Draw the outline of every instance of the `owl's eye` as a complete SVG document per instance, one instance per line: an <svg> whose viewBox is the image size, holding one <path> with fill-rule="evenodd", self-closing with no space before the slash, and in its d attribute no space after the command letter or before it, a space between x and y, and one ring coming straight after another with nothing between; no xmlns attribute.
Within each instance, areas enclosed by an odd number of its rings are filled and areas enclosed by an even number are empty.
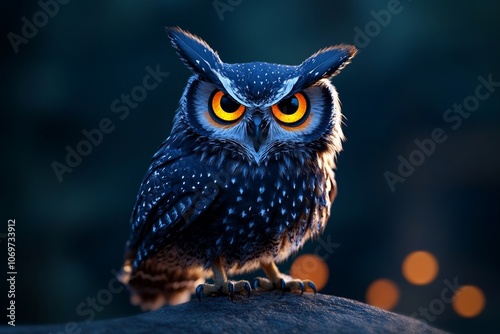
<svg viewBox="0 0 500 334"><path fill-rule="evenodd" d="M245 106L240 104L228 95L223 92L217 89L211 96L209 102L209 107L210 113L213 119L218 122L223 124L232 123L238 120L243 114L245 110Z"/></svg>
<svg viewBox="0 0 500 334"><path fill-rule="evenodd" d="M303 123L306 119L308 115L309 111L309 104L307 99L304 94L299 92L283 100L276 104L271 107L273 115L281 122L285 125L290 126L297 126Z"/></svg>

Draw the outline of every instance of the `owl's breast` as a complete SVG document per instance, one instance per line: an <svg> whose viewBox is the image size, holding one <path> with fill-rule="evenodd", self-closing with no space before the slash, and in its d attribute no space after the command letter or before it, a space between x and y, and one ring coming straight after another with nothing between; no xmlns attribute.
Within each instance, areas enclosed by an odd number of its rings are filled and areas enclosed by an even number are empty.
<svg viewBox="0 0 500 334"><path fill-rule="evenodd" d="M229 266L236 264L241 265L248 261L263 257L270 257L276 260L283 260L292 252L300 248L307 239L322 232L329 216L330 206L329 194L327 192L329 175L321 170L317 164L310 164L310 170L298 165L296 171L285 173L279 163L270 164L263 170L239 170L235 173L230 173L224 170L219 171L218 192L216 200L203 216L188 230L193 242L203 240L204 249L199 251L198 256L204 256L207 260L223 255Z"/></svg>

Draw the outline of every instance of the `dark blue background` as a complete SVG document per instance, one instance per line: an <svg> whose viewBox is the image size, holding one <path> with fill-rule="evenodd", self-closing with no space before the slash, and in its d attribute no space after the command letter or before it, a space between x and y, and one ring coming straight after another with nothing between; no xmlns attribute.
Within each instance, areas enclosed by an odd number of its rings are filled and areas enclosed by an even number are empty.
<svg viewBox="0 0 500 334"><path fill-rule="evenodd" d="M387 9L389 1L243 1L224 13L222 21L211 1L72 1L59 7L59 12L15 53L6 35L10 32L21 34L23 16L31 20L41 6L34 1L10 1L1 3L2 48L2 79L0 124L2 161L1 198L2 234L10 217L17 220L17 319L20 324L83 321L90 316L87 298L95 298L108 284L121 264L124 245L129 233L128 223L139 183L158 144L169 134L175 109L190 73L177 58L162 27L178 25L206 40L226 62L265 61L296 65L322 47L342 43L357 43L361 50L353 62L335 80L347 119L345 151L340 156L337 177L340 192L332 210L332 219L323 237L341 245L327 259L330 269L330 282L322 292L364 301L365 290L372 281L383 276L396 281L402 293L396 312L409 315L440 297L446 279L479 286L487 298L486 309L475 319L464 319L455 314L450 304L431 324L457 333L490 329L499 313L498 256L500 161L500 89L479 104L479 108L454 131L443 118L445 111L474 93L481 75L500 82L499 5L493 1L401 1L399 14L392 15L387 25L376 31L372 12ZM430 138L432 130L441 127L448 138L402 183L398 183L392 193L384 177L385 171L397 172L399 155L407 158L416 147L413 140ZM60 183L51 166L54 160L64 163L67 145L74 148L84 137L81 131L95 129L103 118L109 118L115 127L71 173L64 174ZM407 284L401 273L401 262L409 252L422 249L431 251L439 260L440 270L434 283L420 287ZM141 83L147 66L156 67L171 74L121 121L111 109L111 102ZM112 301L95 314L98 319L130 315L140 311L129 305L126 291L112 295ZM367 23L373 38L355 41L356 27L365 32ZM312 252L318 244L309 242L303 252ZM287 272L290 262L281 267ZM5 241L0 247L5 255Z"/></svg>

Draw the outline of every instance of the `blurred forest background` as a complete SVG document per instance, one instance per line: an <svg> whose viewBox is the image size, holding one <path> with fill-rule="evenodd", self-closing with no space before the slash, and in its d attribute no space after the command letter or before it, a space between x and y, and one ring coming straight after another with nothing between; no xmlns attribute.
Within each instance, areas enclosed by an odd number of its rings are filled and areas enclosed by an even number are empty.
<svg viewBox="0 0 500 334"><path fill-rule="evenodd" d="M179 26L205 39L226 62L264 61L296 65L322 47L343 43L355 44L361 52L334 81L344 108L347 141L339 160L337 178L339 193L326 231L320 241L308 242L300 254L316 254L304 265L318 269L327 264L323 292L366 302L368 294L375 305L378 296L394 296L378 305L402 314L412 315L443 329L456 332L479 332L498 327L499 302L500 138L500 38L500 3L493 1L265 1L261 0L171 1L2 1L0 13L3 39L1 66L2 79L0 124L2 161L0 213L3 221L0 230L2 268L6 268L6 236L8 219L16 219L16 299L18 324L88 321L136 314L141 310L129 304L128 293L113 280L114 271L119 270L129 230L129 219L140 182L158 145L168 136L180 96L190 74L178 58L165 35L164 26ZM83 150L87 155L73 162L72 171L56 176L53 161L66 165L67 147ZM142 90L143 78L154 69L170 73L152 90ZM108 131L90 147L84 145L85 133L101 126ZM120 112L114 113L111 105L125 107L122 97L133 92L138 99ZM470 292L451 298L457 285L467 285ZM289 273L292 259L279 267ZM3 278L0 293L8 292ZM426 255L412 260L408 255Z"/></svg>

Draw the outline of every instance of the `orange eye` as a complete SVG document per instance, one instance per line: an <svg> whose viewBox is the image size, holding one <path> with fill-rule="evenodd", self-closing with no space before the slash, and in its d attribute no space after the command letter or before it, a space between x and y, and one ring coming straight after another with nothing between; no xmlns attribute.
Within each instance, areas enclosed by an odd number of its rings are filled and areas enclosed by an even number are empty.
<svg viewBox="0 0 500 334"><path fill-rule="evenodd" d="M273 115L281 122L288 126L297 126L303 123L306 119L308 115L309 109L309 104L307 99L304 94L299 92L289 97L284 99L271 107Z"/></svg>
<svg viewBox="0 0 500 334"><path fill-rule="evenodd" d="M212 94L209 101L209 107L210 113L213 119L218 122L223 124L232 123L238 120L243 114L245 110L245 106L240 104L228 95L223 92L219 90L215 90Z"/></svg>

